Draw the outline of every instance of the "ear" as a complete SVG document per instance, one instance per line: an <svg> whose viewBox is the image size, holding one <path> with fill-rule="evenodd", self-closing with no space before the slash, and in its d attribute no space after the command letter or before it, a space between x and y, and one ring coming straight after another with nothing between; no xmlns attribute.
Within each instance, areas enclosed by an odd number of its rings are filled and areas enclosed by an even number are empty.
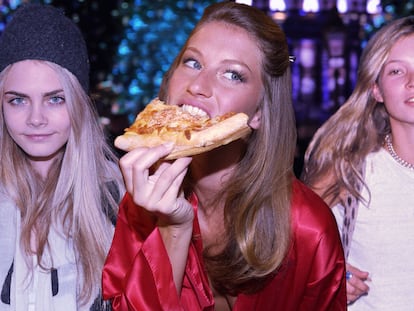
<svg viewBox="0 0 414 311"><path fill-rule="evenodd" d="M260 127L261 121L261 117L262 109L260 108L258 108L254 115L252 117L249 122L249 126L253 129L258 129Z"/></svg>
<svg viewBox="0 0 414 311"><path fill-rule="evenodd" d="M377 102L384 102L383 96L381 91L377 83L375 83L372 88L372 93L374 97Z"/></svg>

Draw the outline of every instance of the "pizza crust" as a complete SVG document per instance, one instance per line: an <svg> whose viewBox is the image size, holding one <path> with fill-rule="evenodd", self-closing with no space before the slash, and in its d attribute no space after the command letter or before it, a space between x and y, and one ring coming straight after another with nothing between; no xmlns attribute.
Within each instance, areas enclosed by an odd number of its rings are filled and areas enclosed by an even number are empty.
<svg viewBox="0 0 414 311"><path fill-rule="evenodd" d="M165 159L171 160L183 157L191 156L206 152L246 136L252 131L248 124L248 116L243 113L237 113L226 119L212 125L201 131L192 131L188 140L184 135L178 135L174 132L165 132L160 135L153 134L143 135L127 130L123 135L117 137L114 143L117 148L126 151L130 151L138 147L154 147L169 142L173 142L174 146L172 151Z"/></svg>

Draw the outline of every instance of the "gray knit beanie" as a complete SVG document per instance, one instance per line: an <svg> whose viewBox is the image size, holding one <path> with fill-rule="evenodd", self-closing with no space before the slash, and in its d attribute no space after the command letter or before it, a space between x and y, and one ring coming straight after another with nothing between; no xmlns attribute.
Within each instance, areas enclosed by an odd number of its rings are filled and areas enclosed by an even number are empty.
<svg viewBox="0 0 414 311"><path fill-rule="evenodd" d="M7 25L4 31L0 36L0 72L10 64L20 61L32 59L49 61L57 64L65 68L75 75L85 91L88 93L89 89L89 64L87 48L85 41L81 32L74 22L65 16L62 10L53 7L48 5L36 4L25 4L16 11Z"/></svg>

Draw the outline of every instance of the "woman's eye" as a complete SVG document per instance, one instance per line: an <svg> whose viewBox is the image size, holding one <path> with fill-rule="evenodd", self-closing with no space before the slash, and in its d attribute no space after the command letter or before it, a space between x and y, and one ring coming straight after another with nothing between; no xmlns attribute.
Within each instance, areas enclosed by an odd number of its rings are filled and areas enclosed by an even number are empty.
<svg viewBox="0 0 414 311"><path fill-rule="evenodd" d="M193 59L188 59L184 61L184 64L189 67L192 68L199 70L201 69L201 65L197 60Z"/></svg>
<svg viewBox="0 0 414 311"><path fill-rule="evenodd" d="M54 105L59 105L65 103L65 98L61 96L52 96L54 97L50 97L49 102Z"/></svg>
<svg viewBox="0 0 414 311"><path fill-rule="evenodd" d="M389 75L399 75L404 73L405 72L405 68L401 67L391 66L387 67L386 66L385 72Z"/></svg>
<svg viewBox="0 0 414 311"><path fill-rule="evenodd" d="M21 105L25 103L25 99L22 97L15 97L11 99L7 102L13 105Z"/></svg>
<svg viewBox="0 0 414 311"><path fill-rule="evenodd" d="M400 73L402 71L398 69L393 69L388 72L392 75L396 75Z"/></svg>
<svg viewBox="0 0 414 311"><path fill-rule="evenodd" d="M231 71L227 71L223 74L224 76L225 77L230 80L235 81L243 82L244 80L244 79L243 75L242 75L236 71L230 70Z"/></svg>

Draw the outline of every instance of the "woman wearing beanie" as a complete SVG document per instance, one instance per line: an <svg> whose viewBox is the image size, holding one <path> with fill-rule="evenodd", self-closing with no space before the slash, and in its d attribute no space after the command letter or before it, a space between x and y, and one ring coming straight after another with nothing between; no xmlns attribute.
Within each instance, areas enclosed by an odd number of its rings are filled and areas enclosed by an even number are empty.
<svg viewBox="0 0 414 311"><path fill-rule="evenodd" d="M98 120L96 111L88 96L89 80L89 66L86 46L81 33L74 23L59 10L50 6L35 4L28 4L18 9L0 37L0 162L0 310L31 310L38 311L61 310L105 310L111 308L100 299L101 269L113 235L113 225L119 199L123 193L123 184L115 156L107 144Z"/></svg>

